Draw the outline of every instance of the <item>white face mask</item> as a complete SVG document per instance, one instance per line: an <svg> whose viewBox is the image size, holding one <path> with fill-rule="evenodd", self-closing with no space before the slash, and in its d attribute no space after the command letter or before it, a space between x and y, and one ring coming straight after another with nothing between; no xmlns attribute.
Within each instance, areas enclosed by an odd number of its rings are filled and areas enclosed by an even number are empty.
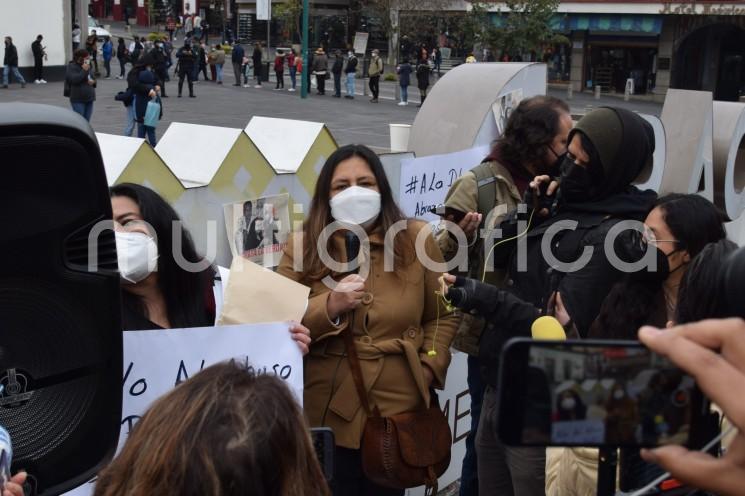
<svg viewBox="0 0 745 496"><path fill-rule="evenodd" d="M574 398L570 397L567 397L562 400L561 405L563 409L568 410L574 409L576 405L576 402Z"/></svg>
<svg viewBox="0 0 745 496"><path fill-rule="evenodd" d="M153 238L143 233L135 232L116 232L115 234L120 277L124 280L132 284L139 283L157 269L158 249L157 244Z"/></svg>
<svg viewBox="0 0 745 496"><path fill-rule="evenodd" d="M331 216L338 221L347 224L363 225L375 220L379 216L381 208L381 198L380 193L371 189L357 186L351 186L340 192L330 200Z"/></svg>

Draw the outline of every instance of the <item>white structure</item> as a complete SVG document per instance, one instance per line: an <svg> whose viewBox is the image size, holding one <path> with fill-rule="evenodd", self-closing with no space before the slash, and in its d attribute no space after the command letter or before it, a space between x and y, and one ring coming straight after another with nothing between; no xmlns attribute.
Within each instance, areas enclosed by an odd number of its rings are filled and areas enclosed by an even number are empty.
<svg viewBox="0 0 745 496"><path fill-rule="evenodd" d="M71 58L72 48L71 27L73 23L72 16L71 0L1 0L0 7L2 11L0 15L0 37L10 36L18 50L19 66L27 80L31 79L34 62L31 45L40 33L44 38L42 43L46 48L48 58L44 63L45 69L44 78L50 80L59 80L63 78L66 64ZM85 3L87 11L87 0Z"/></svg>

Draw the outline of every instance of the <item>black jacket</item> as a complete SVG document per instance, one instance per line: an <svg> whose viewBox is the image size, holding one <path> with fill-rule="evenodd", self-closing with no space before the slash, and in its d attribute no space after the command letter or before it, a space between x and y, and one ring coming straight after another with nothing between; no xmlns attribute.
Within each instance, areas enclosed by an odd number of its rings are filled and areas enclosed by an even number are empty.
<svg viewBox="0 0 745 496"><path fill-rule="evenodd" d="M44 53L44 51L40 41L36 40L31 45L34 58L37 60L39 60L43 59Z"/></svg>
<svg viewBox="0 0 745 496"><path fill-rule="evenodd" d="M143 83L139 81L139 74L142 70L146 70L143 68L145 67L137 66L130 70L127 76L127 80L128 90L132 93L133 99L132 104L134 104L134 98L136 94L147 94L153 88L148 85Z"/></svg>
<svg viewBox="0 0 745 496"><path fill-rule="evenodd" d="M87 103L95 101L95 88L88 83L90 73L90 69L87 71L83 70L82 66L75 62L70 62L67 67L66 74L66 80L70 87L70 101L74 103Z"/></svg>
<svg viewBox="0 0 745 496"><path fill-rule="evenodd" d="M344 72L348 74L351 73L355 73L357 68L358 62L358 58L357 60L356 56L351 56L348 60L346 68Z"/></svg>
<svg viewBox="0 0 745 496"><path fill-rule="evenodd" d="M195 63L195 55L193 49L185 47L181 47L178 51L176 55L178 62L178 71L179 75L183 74L187 74L193 71Z"/></svg>
<svg viewBox="0 0 745 496"><path fill-rule="evenodd" d="M5 46L4 62L3 63L5 66L16 67L18 66L18 59L17 48L12 44Z"/></svg>
<svg viewBox="0 0 745 496"><path fill-rule="evenodd" d="M341 75L343 67L343 59L340 57L336 57L334 61L334 63L332 67L332 73L335 75Z"/></svg>
<svg viewBox="0 0 745 496"><path fill-rule="evenodd" d="M262 55L262 51L259 47L255 47L252 53L252 61L255 67L256 66L261 64Z"/></svg>
<svg viewBox="0 0 745 496"><path fill-rule="evenodd" d="M242 64L242 60L245 55L245 51L241 45L236 44L233 48L232 54L231 57L231 61L235 64Z"/></svg>

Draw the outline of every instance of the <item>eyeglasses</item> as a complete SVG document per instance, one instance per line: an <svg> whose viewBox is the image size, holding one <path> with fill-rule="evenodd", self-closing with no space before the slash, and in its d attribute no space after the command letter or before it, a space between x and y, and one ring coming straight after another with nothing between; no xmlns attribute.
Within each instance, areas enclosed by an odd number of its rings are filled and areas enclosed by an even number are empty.
<svg viewBox="0 0 745 496"><path fill-rule="evenodd" d="M658 239L655 234L653 230L646 225L644 225L644 231L642 235L642 241L644 244L648 244L656 246L660 243L667 242L676 244L680 241L672 239Z"/></svg>

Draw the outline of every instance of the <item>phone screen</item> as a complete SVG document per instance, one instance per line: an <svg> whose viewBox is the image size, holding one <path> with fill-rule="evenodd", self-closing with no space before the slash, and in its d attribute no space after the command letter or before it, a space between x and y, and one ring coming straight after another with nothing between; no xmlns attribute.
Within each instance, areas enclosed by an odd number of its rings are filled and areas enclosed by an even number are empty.
<svg viewBox="0 0 745 496"><path fill-rule="evenodd" d="M524 445L581 446L654 446L666 444L689 444L691 428L702 409L703 400L692 377L676 367L667 359L651 352L641 344L633 342L577 341L554 342L526 340L515 340L506 346L502 363L503 367L500 385L499 433L507 444Z"/></svg>

